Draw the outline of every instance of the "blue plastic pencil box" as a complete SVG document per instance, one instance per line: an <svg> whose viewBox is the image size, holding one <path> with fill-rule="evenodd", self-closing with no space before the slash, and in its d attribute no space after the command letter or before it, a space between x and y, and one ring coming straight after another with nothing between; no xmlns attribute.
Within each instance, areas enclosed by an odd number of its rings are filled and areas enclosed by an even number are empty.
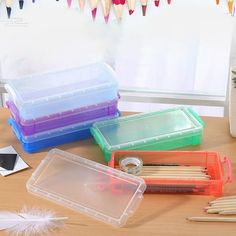
<svg viewBox="0 0 236 236"><path fill-rule="evenodd" d="M81 140L87 139L91 137L90 129L94 122L118 117L120 115L119 111L114 115L108 116L82 123L83 124L79 123L63 127L64 128L59 128L38 133L33 135L27 136L23 135L20 128L17 123L13 118L9 118L8 122L21 144L24 150L29 153L33 153L41 150L47 148L52 147L63 144Z"/></svg>

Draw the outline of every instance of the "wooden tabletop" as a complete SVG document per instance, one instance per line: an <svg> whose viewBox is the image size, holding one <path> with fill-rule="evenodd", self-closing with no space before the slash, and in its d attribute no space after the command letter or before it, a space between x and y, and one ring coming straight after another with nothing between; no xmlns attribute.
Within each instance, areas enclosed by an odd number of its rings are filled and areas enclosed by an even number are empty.
<svg viewBox="0 0 236 236"><path fill-rule="evenodd" d="M7 124L7 119L9 115L8 109L0 108L0 148L7 146L12 145L25 161L29 164L31 168L21 172L5 177L0 177L0 210L16 211L21 209L24 206L34 206L55 211L58 216L65 216L69 217L64 227L58 231L50 235L57 235L74 236L78 235L89 236L94 235L99 236L132 235L136 236L141 235L157 235L159 236L164 235L168 236L172 235L181 236L202 235L226 236L235 235L236 223L212 223L188 222L185 217L194 216L204 216L203 209L211 199L215 198L211 196L189 195L167 194L145 194L142 202L140 206L133 216L129 219L127 224L122 228L117 229L79 213L30 194L26 191L26 182L40 162L46 155L49 149L33 154L29 154L24 152L20 144ZM201 117L206 125L203 134L203 139L202 144L198 146L185 148L180 150L200 150L217 151L222 157L229 156L233 165L233 172L236 177L236 139L231 138L229 131L229 124L227 118ZM87 140L59 146L58 148L104 164L105 164L102 153L99 148L91 140ZM224 195L236 195L236 180L224 187ZM0 235L5 235L3 231Z"/></svg>

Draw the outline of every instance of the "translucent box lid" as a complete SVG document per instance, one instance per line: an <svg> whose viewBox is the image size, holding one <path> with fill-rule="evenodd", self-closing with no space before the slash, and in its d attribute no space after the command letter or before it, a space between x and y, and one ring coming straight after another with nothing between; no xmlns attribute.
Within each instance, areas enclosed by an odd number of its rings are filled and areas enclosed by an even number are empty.
<svg viewBox="0 0 236 236"><path fill-rule="evenodd" d="M10 80L5 86L11 100L13 101L20 112L21 117L26 120L33 119L61 112L95 104L100 103L117 98L118 85L116 80L116 76L113 70L107 65L103 63L99 63L95 64L91 64L86 66L61 71L29 76L14 80Z"/></svg>
<svg viewBox="0 0 236 236"><path fill-rule="evenodd" d="M91 131L93 135L102 147L110 151L119 149L123 149L154 141L158 141L167 139L172 137L188 135L202 130L204 126L203 122L199 116L189 108L181 107L170 109L149 113L144 113L123 117L117 118L110 121L106 121L98 122L94 123Z"/></svg>
<svg viewBox="0 0 236 236"><path fill-rule="evenodd" d="M27 182L26 187L29 192L47 199L85 214L111 225L118 227L123 226L137 208L143 197L143 193L146 189L146 185L143 179L106 166L84 158L56 149L52 149L38 167Z"/></svg>

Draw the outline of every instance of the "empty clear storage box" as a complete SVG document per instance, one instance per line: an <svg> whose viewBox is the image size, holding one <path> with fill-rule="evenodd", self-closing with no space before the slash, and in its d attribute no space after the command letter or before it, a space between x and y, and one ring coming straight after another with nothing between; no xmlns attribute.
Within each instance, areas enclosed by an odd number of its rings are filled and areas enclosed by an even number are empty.
<svg viewBox="0 0 236 236"><path fill-rule="evenodd" d="M182 107L179 107L150 113L143 113L119 118L108 121L96 122L91 129L91 132L96 141L104 153L106 162L110 160L112 151L119 150L169 150L190 145L196 145L201 143L204 124L200 117L190 108Z"/></svg>
<svg viewBox="0 0 236 236"><path fill-rule="evenodd" d="M62 112L109 101L117 98L118 84L117 86L116 76L113 70L107 65L102 63L98 63L72 69L44 74L39 75L35 75L8 81L5 87L9 95L10 100L14 102L23 120L28 120L35 119L53 114Z"/></svg>
<svg viewBox="0 0 236 236"><path fill-rule="evenodd" d="M136 210L143 197L143 192L145 191L146 185L143 179L106 166L70 153L62 151L58 149L54 149L49 152L47 156L40 164L27 182L27 190L31 193L57 203L63 206L68 207L83 214L87 215L111 225L118 227L125 225L128 219Z"/></svg>

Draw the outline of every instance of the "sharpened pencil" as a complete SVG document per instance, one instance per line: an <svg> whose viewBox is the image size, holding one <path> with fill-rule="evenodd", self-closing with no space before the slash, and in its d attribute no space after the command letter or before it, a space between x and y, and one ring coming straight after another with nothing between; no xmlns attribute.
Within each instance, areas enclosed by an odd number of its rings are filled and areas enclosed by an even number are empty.
<svg viewBox="0 0 236 236"><path fill-rule="evenodd" d="M12 0L5 0L7 13L8 18L12 17L11 16L11 12L12 8L11 9L12 4Z"/></svg>
<svg viewBox="0 0 236 236"><path fill-rule="evenodd" d="M221 215L236 215L236 210L224 210L218 213Z"/></svg>
<svg viewBox="0 0 236 236"><path fill-rule="evenodd" d="M93 20L95 20L97 11L98 0L90 0L91 11Z"/></svg>
<svg viewBox="0 0 236 236"><path fill-rule="evenodd" d="M190 221L203 222L236 222L236 218L222 217L190 217L186 219Z"/></svg>
<svg viewBox="0 0 236 236"><path fill-rule="evenodd" d="M85 6L85 0L78 0L79 6L81 11L83 11Z"/></svg>
<svg viewBox="0 0 236 236"><path fill-rule="evenodd" d="M119 22L122 20L124 6L125 4L125 0L112 0L113 5L116 17Z"/></svg>
<svg viewBox="0 0 236 236"><path fill-rule="evenodd" d="M236 201L236 195L231 195L233 196L227 196L218 198L215 200L220 200L218 201L222 200L235 199Z"/></svg>
<svg viewBox="0 0 236 236"><path fill-rule="evenodd" d="M228 4L228 9L230 14L232 14L233 10L233 0L227 0Z"/></svg>
<svg viewBox="0 0 236 236"><path fill-rule="evenodd" d="M142 10L142 15L145 16L146 14L147 4L148 0L141 0Z"/></svg>
<svg viewBox="0 0 236 236"><path fill-rule="evenodd" d="M128 4L129 15L132 15L135 9L135 4L136 0L127 0Z"/></svg>
<svg viewBox="0 0 236 236"><path fill-rule="evenodd" d="M104 18L106 23L108 23L109 17L111 6L111 0L101 0L102 7L103 11Z"/></svg>
<svg viewBox="0 0 236 236"><path fill-rule="evenodd" d="M70 9L72 2L72 0L67 0L67 4Z"/></svg>

